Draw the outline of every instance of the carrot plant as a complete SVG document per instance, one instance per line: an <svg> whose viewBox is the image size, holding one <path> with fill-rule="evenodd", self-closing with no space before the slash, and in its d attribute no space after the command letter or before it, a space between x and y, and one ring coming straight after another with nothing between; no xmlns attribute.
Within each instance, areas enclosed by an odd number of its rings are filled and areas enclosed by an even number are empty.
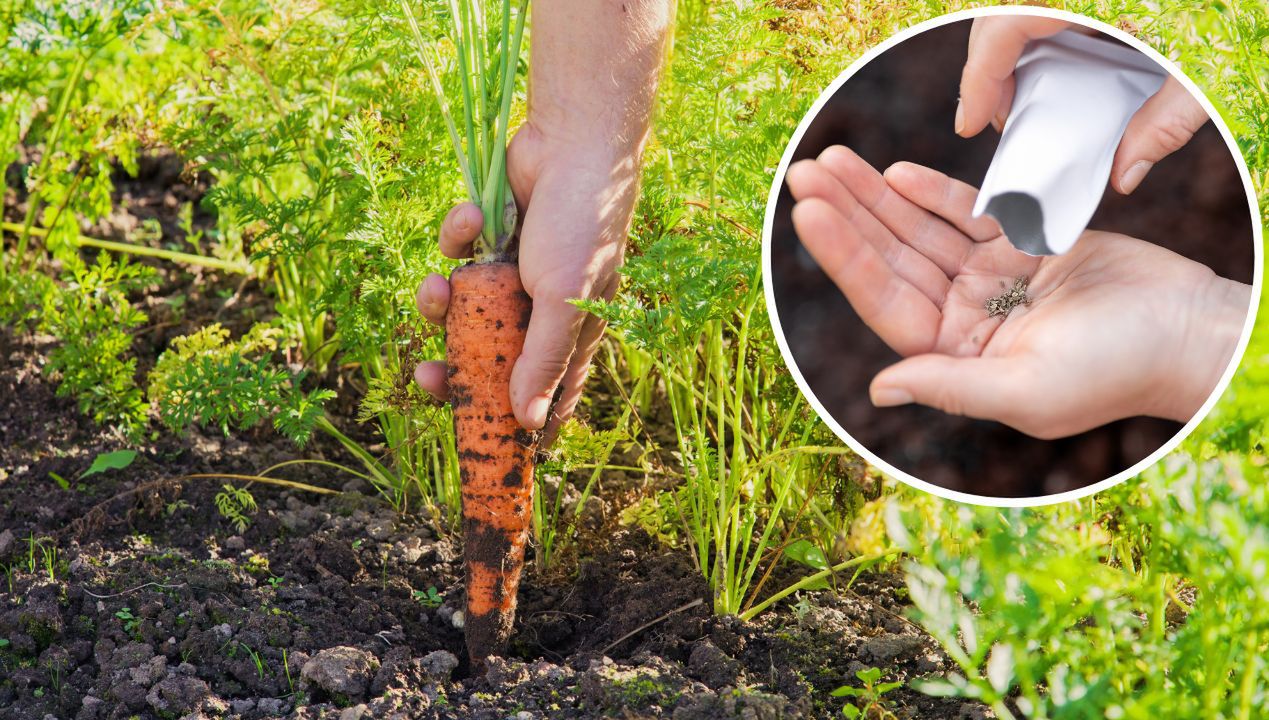
<svg viewBox="0 0 1269 720"><path fill-rule="evenodd" d="M401 7L445 121L469 200L479 206L484 217L481 236L474 242L473 261L454 270L450 276L451 298L446 320L448 379L461 481L466 593L465 633L472 664L479 672L488 656L503 653L510 636L533 512L535 436L521 427L512 410L509 391L512 367L522 351L532 307L520 279L515 247L516 205L507 176L506 147L528 9L527 0L480 3L473 0L453 0L445 22L453 48L453 66L460 100L451 101L442 79L444 69L436 45L424 38L408 0L401 0Z"/></svg>

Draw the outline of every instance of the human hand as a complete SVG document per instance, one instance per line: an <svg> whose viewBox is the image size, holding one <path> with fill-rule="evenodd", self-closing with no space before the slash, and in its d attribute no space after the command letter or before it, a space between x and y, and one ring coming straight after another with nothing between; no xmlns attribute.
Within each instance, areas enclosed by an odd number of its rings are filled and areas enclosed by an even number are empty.
<svg viewBox="0 0 1269 720"><path fill-rule="evenodd" d="M603 321L572 306L570 299L610 299L616 292L621 261L637 194L642 151L648 135L657 86L673 16L671 0L632 0L622 3L597 3L592 0L534 0L527 119L508 145L506 170L519 210L519 267L523 286L534 303L524 346L514 366L509 389L514 416L527 430L544 430L542 442L548 445L561 423L572 415L604 328ZM484 221L477 206L465 202L452 209L442 224L439 247L448 257L467 257ZM425 278L417 293L418 308L429 321L443 325L450 298L449 283L437 274ZM448 398L445 362L425 362L415 368L416 382L439 400Z"/></svg>
<svg viewBox="0 0 1269 720"><path fill-rule="evenodd" d="M513 368L509 394L517 421L530 430L544 429L548 442L563 421L573 415L589 366L604 330L604 322L569 303L573 299L611 299L616 290L625 240L636 195L638 168L637 156L619 157L602 145L583 144L546 133L529 123L520 129L508 147L507 173L521 213L519 264L522 282L534 303L523 350ZM480 235L483 220L479 207L469 202L456 205L443 221L439 241L442 252L452 258L471 257L473 241ZM418 309L430 322L443 326L451 292L447 279L433 273L421 283L417 296ZM445 362L421 362L414 374L420 386L441 401L448 398Z"/></svg>
<svg viewBox="0 0 1269 720"><path fill-rule="evenodd" d="M1153 244L1114 233L1091 231L1066 255L1035 257L1016 251L991 217L970 218L977 190L933 170L908 163L895 164L883 176L846 147L832 147L817 158L790 166L786 181L797 202L792 217L802 244L843 292L868 326L905 359L876 375L869 393L879 408L917 402L953 414L995 420L1043 440L1072 435L1121 418L1144 415L1187 421L1199 409L1228 365L1249 307L1250 287L1216 276L1210 269ZM983 305L1021 277L1029 278L1030 305L1020 305L1003 317L989 317Z"/></svg>
<svg viewBox="0 0 1269 720"><path fill-rule="evenodd" d="M1014 95L1013 69L1029 41L1050 36L1067 29L1087 31L1084 27L1053 18L1026 16L992 16L975 19L971 30L967 60L962 73L959 104L955 122L955 133L971 138L990 124L1000 131L1009 113ZM1129 122L1114 158L1111 173L1111 184L1119 193L1128 194L1135 190L1155 163L1183 146L1208 119L1207 113L1188 91L1170 75L1160 90L1143 105Z"/></svg>

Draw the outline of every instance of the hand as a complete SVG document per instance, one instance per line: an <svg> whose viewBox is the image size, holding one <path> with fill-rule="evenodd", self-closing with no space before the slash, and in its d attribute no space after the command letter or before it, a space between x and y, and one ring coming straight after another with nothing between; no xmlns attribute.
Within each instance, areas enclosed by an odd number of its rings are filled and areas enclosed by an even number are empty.
<svg viewBox="0 0 1269 720"><path fill-rule="evenodd" d="M883 407L918 402L953 414L995 420L1043 440L1072 435L1121 418L1146 414L1186 422L1201 407L1229 363L1249 307L1250 287L1216 276L1210 269L1153 244L1118 234L1089 231L1068 255L1035 257L1016 251L991 217L970 218L977 190L936 171L908 163L895 164L883 176L847 148L833 146L816 159L791 166L786 181L797 202L792 217L802 243L872 329L905 359L877 374L869 390L874 404ZM1017 306L1006 317L988 317L984 301L1005 291L1018 277L1029 277L1030 304Z"/></svg>
<svg viewBox="0 0 1269 720"><path fill-rule="evenodd" d="M523 285L534 302L524 348L513 369L509 394L516 418L527 430L544 430L543 445L550 442L561 423L572 415L604 328L603 321L572 306L570 299L609 299L616 293L624 246L637 196L641 156L649 131L657 84L673 16L671 0L631 0L621 3L601 3L590 0L534 0L527 119L508 146L507 173L520 213L519 265ZM467 257L484 221L476 205L465 203L453 208L441 226L441 252L456 258ZM443 324L451 292L445 279L433 274L420 285L417 300L420 311L433 323ZM438 399L447 398L445 363L422 363L414 374L419 385Z"/></svg>
<svg viewBox="0 0 1269 720"><path fill-rule="evenodd" d="M1014 94L1013 70L1029 41L1053 35L1067 28L1087 33L1087 28L1054 18L993 16L975 19L971 30L967 60L962 73L959 104L955 122L955 132L964 137L974 136L990 123L999 131L1009 114ZM1174 77L1169 76L1161 89L1140 108L1128 125L1115 155L1111 172L1111 184L1119 193L1128 194L1135 190L1155 163L1183 146L1209 118L1202 107Z"/></svg>
<svg viewBox="0 0 1269 720"><path fill-rule="evenodd" d="M574 411L594 353L603 334L604 322L569 303L572 299L611 299L615 291L637 185L636 158L615 158L604 148L581 146L567 138L553 137L526 123L508 146L507 171L521 214L519 262L522 281L534 304L523 351L512 371L510 394L517 421L530 430L545 429L547 442ZM454 206L442 224L439 243L444 255L455 258L471 257L473 241L480 235L483 220L479 208L470 202ZM420 286L416 300L421 313L432 323L443 325L450 298L449 282L439 275L429 275ZM416 367L415 376L420 386L438 399L448 399L445 362L425 362ZM557 388L561 394L551 410Z"/></svg>

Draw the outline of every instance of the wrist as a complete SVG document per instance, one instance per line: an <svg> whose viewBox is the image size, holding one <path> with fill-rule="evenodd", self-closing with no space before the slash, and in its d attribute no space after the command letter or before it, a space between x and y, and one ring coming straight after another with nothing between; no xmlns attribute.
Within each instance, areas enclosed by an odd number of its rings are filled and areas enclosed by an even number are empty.
<svg viewBox="0 0 1269 720"><path fill-rule="evenodd" d="M673 17L671 0L541 0L534 3L529 88L528 121L554 140L606 148L612 155L637 158L647 138L655 103L655 96Z"/></svg>
<svg viewBox="0 0 1269 720"><path fill-rule="evenodd" d="M1242 333L1251 300L1251 286L1214 275L1188 311L1180 344L1170 365L1171 379L1158 387L1154 395L1158 406L1149 414L1185 423L1196 415L1216 387L1228 367Z"/></svg>

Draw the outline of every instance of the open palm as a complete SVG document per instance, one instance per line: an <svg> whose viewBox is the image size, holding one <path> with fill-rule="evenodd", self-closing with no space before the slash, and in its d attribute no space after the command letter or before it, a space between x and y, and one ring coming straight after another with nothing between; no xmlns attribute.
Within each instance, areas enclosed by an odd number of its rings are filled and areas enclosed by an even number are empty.
<svg viewBox="0 0 1269 720"><path fill-rule="evenodd" d="M793 212L794 225L805 247L843 292L868 326L905 359L878 374L870 387L874 403L882 407L917 402L955 414L997 420L1039 438L1068 436L1120 418L1141 414L1187 420L1204 402L1229 360L1247 308L1249 288L1216 276L1210 269L1150 243L1117 234L1089 231L1066 256L1031 257L1013 248L992 218L970 218L977 190L936 171L908 163L894 165L882 175L846 147L831 147L816 160L799 162L789 169L786 182L798 203ZM1006 316L989 317L985 301L1011 287L1017 278L1028 278L1030 304L1017 306Z"/></svg>

